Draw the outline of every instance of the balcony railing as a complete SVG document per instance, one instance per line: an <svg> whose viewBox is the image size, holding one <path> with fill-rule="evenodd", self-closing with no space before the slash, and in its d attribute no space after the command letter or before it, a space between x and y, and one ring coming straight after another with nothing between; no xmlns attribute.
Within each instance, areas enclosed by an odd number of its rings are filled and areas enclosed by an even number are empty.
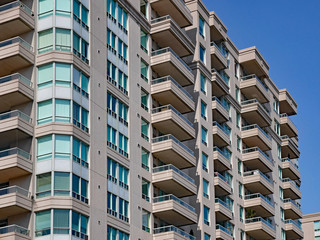
<svg viewBox="0 0 320 240"><path fill-rule="evenodd" d="M296 169L299 170L299 166L290 159L288 158L282 158L281 161L284 162L291 162Z"/></svg>
<svg viewBox="0 0 320 240"><path fill-rule="evenodd" d="M8 225L10 226L0 227L0 235L3 234L12 233L16 233L28 236L29 234L29 230L20 226L16 225Z"/></svg>
<svg viewBox="0 0 320 240"><path fill-rule="evenodd" d="M18 79L26 85L31 87L32 86L32 82L28 79L22 75L18 73L16 73L11 75L5 76L0 78L0 84L8 82L14 80Z"/></svg>
<svg viewBox="0 0 320 240"><path fill-rule="evenodd" d="M243 149L242 152L243 154L255 152L257 151L263 155L267 160L273 164L272 158L271 160L268 155L261 150L259 150L261 149L257 147L253 147L251 148Z"/></svg>
<svg viewBox="0 0 320 240"><path fill-rule="evenodd" d="M178 203L182 206L187 208L188 209L193 212L195 212L195 208L194 208L185 202L178 198L172 194L167 195L155 197L153 199L153 203L163 202L172 200Z"/></svg>
<svg viewBox="0 0 320 240"><path fill-rule="evenodd" d="M285 135L283 136L281 136L281 140L289 140L297 149L298 147L298 146L289 136Z"/></svg>
<svg viewBox="0 0 320 240"><path fill-rule="evenodd" d="M20 37L15 37L8 40L5 40L1 42L0 43L0 48L3 47L16 43L20 43L27 49L31 51L33 51L33 47L27 42Z"/></svg>
<svg viewBox="0 0 320 240"><path fill-rule="evenodd" d="M0 158L5 157L16 154L21 156L27 159L30 159L31 158L30 154L18 148L10 148L12 149L8 149L0 151Z"/></svg>
<svg viewBox="0 0 320 240"><path fill-rule="evenodd" d="M1 196L14 193L18 193L27 197L29 197L30 193L27 190L17 186L10 186L12 187L2 188L0 190L0 196Z"/></svg>
<svg viewBox="0 0 320 240"><path fill-rule="evenodd" d="M33 14L32 10L23 3L20 1L16 1L0 6L0 12L5 11L12 8L19 6L26 12L31 15Z"/></svg>
<svg viewBox="0 0 320 240"><path fill-rule="evenodd" d="M211 46L215 46L225 58L227 58L227 54L228 54L226 50L222 47L217 45L216 43L212 41L211 44Z"/></svg>
<svg viewBox="0 0 320 240"><path fill-rule="evenodd" d="M264 174L258 170L254 170L252 171L244 172L243 176L246 176L259 175L263 177L265 179L270 183L273 184L272 180L269 178Z"/></svg>
<svg viewBox="0 0 320 240"><path fill-rule="evenodd" d="M297 208L301 209L301 205L297 202L289 198L283 200L284 203L289 203L287 202L294 204Z"/></svg>
<svg viewBox="0 0 320 240"><path fill-rule="evenodd" d="M151 85L153 85L164 82L169 81L170 81L174 84L182 91L192 100L193 100L193 97L178 83L170 76L166 76L164 77L158 78L151 81Z"/></svg>
<svg viewBox="0 0 320 240"><path fill-rule="evenodd" d="M252 75L248 75L241 77L241 81L244 81L254 78L259 81L262 86L263 86L266 91L268 91L268 89L266 85L261 81L259 77L258 77L254 74L250 74Z"/></svg>
<svg viewBox="0 0 320 240"><path fill-rule="evenodd" d="M226 152L225 150L225 152L220 149L219 147L215 146L213 147L213 151L217 151L230 161L231 161L232 154L230 152Z"/></svg>
<svg viewBox="0 0 320 240"><path fill-rule="evenodd" d="M294 181L289 178L285 178L281 180L283 181L281 182L288 182L293 183L300 191L300 186Z"/></svg>
<svg viewBox="0 0 320 240"><path fill-rule="evenodd" d="M162 112L168 110L172 110L174 112L180 117L189 125L192 127L193 127L193 124L185 117L177 110L171 105L167 105L163 106L152 109L152 114Z"/></svg>
<svg viewBox="0 0 320 240"><path fill-rule="evenodd" d="M269 222L261 217L256 217L254 218L246 219L245 222L246 224L258 222L262 222L267 225L274 230L275 230L275 226L274 226Z"/></svg>
<svg viewBox="0 0 320 240"><path fill-rule="evenodd" d="M180 229L172 225L171 226L167 226L156 228L154 230L154 234L164 233L173 232L177 233L183 237L184 237L191 240L195 240L196 238L187 233Z"/></svg>
<svg viewBox="0 0 320 240"><path fill-rule="evenodd" d="M245 198L244 199L246 200L260 198L264 200L266 202L271 206L274 207L274 203L273 203L267 198L261 194L259 193L254 193L256 194L245 195Z"/></svg>
<svg viewBox="0 0 320 240"><path fill-rule="evenodd" d="M252 130L250 129L255 129L255 128L259 130L270 140L271 140L271 137L263 130L256 124L251 124L253 125L248 125L241 128L241 131Z"/></svg>
<svg viewBox="0 0 320 240"><path fill-rule="evenodd" d="M258 105L260 105L266 112L268 115L270 112L270 111L256 99L255 98L253 99L246 100L241 102L241 105L244 106L254 103L258 103Z"/></svg>
<svg viewBox="0 0 320 240"><path fill-rule="evenodd" d="M215 203L219 203L224 206L231 211L232 211L232 206L231 206L222 200L218 198L215 198Z"/></svg>
<svg viewBox="0 0 320 240"><path fill-rule="evenodd" d="M169 134L170 135L166 135L158 137L152 139L152 143L156 143L169 140L172 140L187 151L192 155L194 155L194 152L187 147L187 146L182 143L176 138L173 135Z"/></svg>
<svg viewBox="0 0 320 240"><path fill-rule="evenodd" d="M31 122L31 118L27 115L25 113L21 112L18 110L13 110L13 111L0 114L0 121L11 118L16 117L18 117L24 120L29 123Z"/></svg>
<svg viewBox="0 0 320 240"><path fill-rule="evenodd" d="M286 221L285 219L285 224L289 224L292 223L293 224L301 230L302 230L301 223L300 222L298 223L294 221L291 219L287 219Z"/></svg>
<svg viewBox="0 0 320 240"><path fill-rule="evenodd" d="M214 172L214 176L220 178L221 179L229 185L231 186L231 181L227 180L227 178L218 172Z"/></svg>
<svg viewBox="0 0 320 240"><path fill-rule="evenodd" d="M213 124L213 126L216 126L220 128L227 136L230 136L231 130L226 127L221 126L218 122L214 121Z"/></svg>
<svg viewBox="0 0 320 240"><path fill-rule="evenodd" d="M165 48L153 51L151 54L151 56L155 56L170 52L171 53L186 67L188 71L192 72L192 71L188 65L169 47L168 47L166 48Z"/></svg>
<svg viewBox="0 0 320 240"><path fill-rule="evenodd" d="M190 182L194 184L195 184L195 180L185 173L183 172L179 169L173 165L171 164L167 165L166 165L153 168L153 173L161 172L171 170L175 171L177 173L186 179Z"/></svg>
<svg viewBox="0 0 320 240"><path fill-rule="evenodd" d="M213 96L212 99L212 101L217 101L228 113L229 111L229 107L225 104L220 101L216 96Z"/></svg>
<svg viewBox="0 0 320 240"><path fill-rule="evenodd" d="M226 228L219 224L216 225L216 230L221 230L229 235L233 236L234 235L230 232L232 231L230 231Z"/></svg>
<svg viewBox="0 0 320 240"><path fill-rule="evenodd" d="M229 83L230 79L224 71L225 70L222 70L224 74L220 74L217 70L213 68L212 70L211 68L211 72L213 73L217 73L215 74L219 75L220 78L224 80L224 81L229 87Z"/></svg>
<svg viewBox="0 0 320 240"><path fill-rule="evenodd" d="M164 16L157 18L151 20L151 24L153 24L167 20L169 20L173 22L184 34L186 34L185 30L183 28L179 28L181 27L170 17L172 16L167 15L165 16Z"/></svg>

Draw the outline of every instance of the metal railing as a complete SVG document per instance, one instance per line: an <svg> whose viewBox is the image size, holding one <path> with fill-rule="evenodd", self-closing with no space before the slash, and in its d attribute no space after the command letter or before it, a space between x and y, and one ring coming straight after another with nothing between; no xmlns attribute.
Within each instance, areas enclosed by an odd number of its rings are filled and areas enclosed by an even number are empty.
<svg viewBox="0 0 320 240"><path fill-rule="evenodd" d="M253 125L248 125L241 128L241 131L252 130L250 129L255 129L255 128L261 131L264 135L265 136L270 140L271 140L271 137L263 130L256 124L251 124Z"/></svg>
<svg viewBox="0 0 320 240"><path fill-rule="evenodd" d="M169 81L170 81L174 84L182 91L192 100L193 100L193 97L178 83L170 76L166 76L164 77L158 78L151 81L151 85L153 85L164 82Z"/></svg>
<svg viewBox="0 0 320 240"><path fill-rule="evenodd" d="M28 50L33 51L33 47L30 44L20 37L15 37L8 40L5 40L1 42L0 43L0 48L3 47L16 43L20 43Z"/></svg>
<svg viewBox="0 0 320 240"><path fill-rule="evenodd" d="M186 207L188 209L193 212L195 212L195 208L194 208L188 204L172 194L167 195L155 197L153 199L153 203L156 203L168 201L172 200L178 203L182 206Z"/></svg>
<svg viewBox="0 0 320 240"><path fill-rule="evenodd" d="M251 148L243 149L242 152L243 154L255 152L257 151L263 155L267 160L273 164L272 158L271 160L268 155L261 150L260 149L259 147L253 147Z"/></svg>
<svg viewBox="0 0 320 240"><path fill-rule="evenodd" d="M19 6L26 12L31 15L33 14L33 11L23 3L22 2L18 0L19 1L16 1L0 6L0 12L5 11L12 8Z"/></svg>
<svg viewBox="0 0 320 240"><path fill-rule="evenodd" d="M221 154L227 159L230 161L231 161L231 158L232 154L231 153L223 152L219 147L215 146L213 147L213 151L217 151Z"/></svg>
<svg viewBox="0 0 320 240"><path fill-rule="evenodd" d="M228 205L227 203L222 200L218 198L215 198L215 203L218 203L224 206L231 211L232 211L232 206Z"/></svg>
<svg viewBox="0 0 320 240"><path fill-rule="evenodd" d="M231 186L231 182L227 180L227 178L218 172L214 172L214 176L220 178L221 179L229 185Z"/></svg>
<svg viewBox="0 0 320 240"><path fill-rule="evenodd" d="M224 57L227 58L227 53L223 48L218 46L213 40L210 44L211 46L215 46Z"/></svg>
<svg viewBox="0 0 320 240"><path fill-rule="evenodd" d="M212 68L211 71L212 73L216 73L228 86L229 88L229 81L231 80L222 75L214 68Z"/></svg>
<svg viewBox="0 0 320 240"><path fill-rule="evenodd" d="M0 227L0 235L3 234L12 233L16 233L28 236L29 234L29 230L25 228L14 224L15 225L9 225L4 227Z"/></svg>
<svg viewBox="0 0 320 240"><path fill-rule="evenodd" d="M300 186L294 181L289 178L284 178L283 177L282 182L289 182L296 186L300 191Z"/></svg>
<svg viewBox="0 0 320 240"><path fill-rule="evenodd" d="M151 56L155 56L170 52L171 53L186 67L188 71L192 73L192 71L188 65L169 47L165 48L164 48L157 50L156 50L151 53Z"/></svg>
<svg viewBox="0 0 320 240"><path fill-rule="evenodd" d="M167 226L156 228L154 230L154 234L165 233L169 232L173 232L177 233L183 237L184 237L191 240L195 240L196 238L187 233L180 229L172 225L168 226Z"/></svg>
<svg viewBox="0 0 320 240"><path fill-rule="evenodd" d="M219 224L216 225L216 230L221 230L229 235L233 236L231 235L234 235L226 228Z"/></svg>
<svg viewBox="0 0 320 240"><path fill-rule="evenodd" d="M267 198L261 194L260 193L257 193L253 194L245 195L244 199L247 200L251 199L260 198L264 200L266 202L273 207L274 207L274 203L273 203Z"/></svg>
<svg viewBox="0 0 320 240"><path fill-rule="evenodd" d="M285 135L283 136L281 136L281 140L287 140L293 144L297 149L298 147L298 146L289 136Z"/></svg>
<svg viewBox="0 0 320 240"><path fill-rule="evenodd" d="M189 125L192 127L193 127L193 124L185 117L177 110L171 105L167 105L163 106L152 109L151 113L153 114L156 113L162 112L168 110L172 110L174 112L180 117Z"/></svg>
<svg viewBox="0 0 320 240"><path fill-rule="evenodd" d="M300 204L297 202L289 198L283 200L284 203L289 203L287 202L294 204L297 208L301 209L301 204Z"/></svg>
<svg viewBox="0 0 320 240"><path fill-rule="evenodd" d="M273 184L272 180L269 178L264 174L258 170L254 170L252 171L244 172L243 176L245 177L246 176L259 175L263 177L265 179L270 183Z"/></svg>
<svg viewBox="0 0 320 240"><path fill-rule="evenodd" d="M5 157L16 154L21 156L25 158L30 160L31 158L30 154L26 152L25 151L18 148L10 148L12 149L7 149L0 151L0 158Z"/></svg>
<svg viewBox="0 0 320 240"><path fill-rule="evenodd" d="M241 105L244 106L254 103L258 103L258 105L262 107L266 112L268 114L270 114L270 111L256 99L255 98L253 99L246 100L241 102Z"/></svg>
<svg viewBox="0 0 320 240"><path fill-rule="evenodd" d="M249 80L253 78L254 78L263 86L266 91L268 91L268 89L266 85L261 81L259 77L254 74L250 74L252 75L248 75L241 77L241 81L244 81Z"/></svg>
<svg viewBox="0 0 320 240"><path fill-rule="evenodd" d="M177 173L192 183L195 184L195 180L185 173L183 172L179 169L173 165L172 164L168 164L168 165L161 166L153 168L153 173L161 172L171 170L175 171Z"/></svg>
<svg viewBox="0 0 320 240"><path fill-rule="evenodd" d="M289 158L288 157L286 158L282 158L281 161L284 162L288 162L292 163L294 167L298 170L299 170L299 166L295 163Z"/></svg>
<svg viewBox="0 0 320 240"><path fill-rule="evenodd" d="M152 143L162 142L163 141L172 140L178 144L180 146L190 153L192 155L194 155L194 152L187 147L187 146L182 143L176 138L173 135L169 134L167 135L166 135L158 137L152 139Z"/></svg>
<svg viewBox="0 0 320 240"><path fill-rule="evenodd" d="M30 194L27 190L22 188L18 186L10 186L12 187L1 188L0 191L0 196L6 195L8 194L17 193L25 196L28 197L30 196Z"/></svg>
<svg viewBox="0 0 320 240"><path fill-rule="evenodd" d="M215 126L216 126L222 130L227 136L230 136L231 131L229 128L229 130L226 128L225 128L218 123L219 122L213 121L212 125Z"/></svg>
<svg viewBox="0 0 320 240"><path fill-rule="evenodd" d="M297 227L302 230L301 224L298 223L291 219L287 219L286 221L285 219L285 224L290 224L291 223L295 225Z"/></svg>
<svg viewBox="0 0 320 240"><path fill-rule="evenodd" d="M245 222L246 224L258 222L262 222L274 230L275 230L275 226L274 226L269 222L261 217L253 217L255 218L246 219Z"/></svg>
<svg viewBox="0 0 320 240"><path fill-rule="evenodd" d="M14 110L12 111L0 114L0 121L11 118L16 117L18 117L24 120L29 123L31 123L31 118L26 114L18 110Z"/></svg>
<svg viewBox="0 0 320 240"><path fill-rule="evenodd" d="M229 110L227 105L222 103L216 96L213 96L212 99L212 101L217 101L228 113Z"/></svg>
<svg viewBox="0 0 320 240"><path fill-rule="evenodd" d="M32 82L28 79L22 75L18 73L16 73L11 75L5 76L0 78L0 84L8 82L14 80L18 79L26 85L31 87L32 86Z"/></svg>

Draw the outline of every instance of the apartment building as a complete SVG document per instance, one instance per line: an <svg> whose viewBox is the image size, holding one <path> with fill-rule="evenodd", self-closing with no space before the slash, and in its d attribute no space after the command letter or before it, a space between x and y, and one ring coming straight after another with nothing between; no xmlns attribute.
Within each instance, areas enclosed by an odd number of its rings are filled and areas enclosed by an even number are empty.
<svg viewBox="0 0 320 240"><path fill-rule="evenodd" d="M304 234L304 240L316 240L320 239L320 213L311 213L313 214L309 214L303 215L302 223L302 227Z"/></svg>
<svg viewBox="0 0 320 240"><path fill-rule="evenodd" d="M233 239L247 240L260 239L301 239L303 235L299 220L302 216L299 201L301 197L299 165L298 132L289 116L297 114L297 104L286 89L278 89L269 76L269 66L256 47L239 50L228 36L226 27L215 12L209 11L200 0L2 0L0 4L0 228L0 239L37 239L41 240L58 239L158 240Z"/></svg>

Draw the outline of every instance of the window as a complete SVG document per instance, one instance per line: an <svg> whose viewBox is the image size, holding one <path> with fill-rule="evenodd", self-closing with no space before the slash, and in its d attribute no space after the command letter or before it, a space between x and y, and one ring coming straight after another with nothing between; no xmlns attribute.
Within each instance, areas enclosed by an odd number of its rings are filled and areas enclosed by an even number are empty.
<svg viewBox="0 0 320 240"><path fill-rule="evenodd" d="M203 207L204 211L204 224L205 224L209 226L210 222L209 219L210 209L207 207L205 206Z"/></svg>
<svg viewBox="0 0 320 240"><path fill-rule="evenodd" d="M146 150L143 148L142 147L141 154L142 168L143 168L148 171L149 171L149 157L150 153Z"/></svg>
<svg viewBox="0 0 320 240"><path fill-rule="evenodd" d="M203 195L204 197L209 199L209 182L207 180L203 179Z"/></svg>
<svg viewBox="0 0 320 240"><path fill-rule="evenodd" d="M64 159L70 159L71 152L70 149L71 144L70 140L70 136L64 135L55 135L55 152L54 156L55 158Z"/></svg>
<svg viewBox="0 0 320 240"><path fill-rule="evenodd" d="M241 205L239 208L240 221L243 222L244 222L244 209Z"/></svg>
<svg viewBox="0 0 320 240"><path fill-rule="evenodd" d="M70 194L70 173L64 172L55 172L54 175L54 195L59 196L69 196Z"/></svg>
<svg viewBox="0 0 320 240"><path fill-rule="evenodd" d="M150 202L150 193L149 195L150 189L150 184L147 180L143 179L142 180L142 198L148 202Z"/></svg>
<svg viewBox="0 0 320 240"><path fill-rule="evenodd" d="M71 12L71 0L56 0L56 15L64 16L69 17Z"/></svg>
<svg viewBox="0 0 320 240"><path fill-rule="evenodd" d="M275 95L274 97L274 103L273 104L274 110L278 115L279 113L279 103L278 99L276 99Z"/></svg>
<svg viewBox="0 0 320 240"><path fill-rule="evenodd" d="M72 235L79 236L79 235L84 237L85 238L89 237L87 236L88 230L87 231L88 225L88 221L89 221L88 217L85 216L81 214L74 211L72 211Z"/></svg>
<svg viewBox="0 0 320 240"><path fill-rule="evenodd" d="M49 30L45 30L38 33L38 52L39 54L54 50L53 49L53 29L47 29Z"/></svg>
<svg viewBox="0 0 320 240"><path fill-rule="evenodd" d="M203 126L201 129L202 130L201 133L202 139L202 143L207 146L207 128L206 130Z"/></svg>
<svg viewBox="0 0 320 240"><path fill-rule="evenodd" d="M107 240L113 240L117 239L122 240L129 240L129 235L125 233L110 226L107 226Z"/></svg>
<svg viewBox="0 0 320 240"><path fill-rule="evenodd" d="M35 222L35 236L38 237L44 236L46 235L50 235L51 231L51 210L45 210L47 211L38 212L36 213Z"/></svg>
<svg viewBox="0 0 320 240"><path fill-rule="evenodd" d="M147 19L148 13L148 1L146 0L140 0L140 11Z"/></svg>
<svg viewBox="0 0 320 240"><path fill-rule="evenodd" d="M117 217L117 196L109 192L107 192L107 210L108 214L110 214L116 217Z"/></svg>
<svg viewBox="0 0 320 240"><path fill-rule="evenodd" d="M39 161L48 160L52 158L52 135L47 135L49 136L44 136L37 139L37 161Z"/></svg>
<svg viewBox="0 0 320 240"><path fill-rule="evenodd" d="M128 180L129 170L120 164L118 164L119 171L118 176L119 174L119 184L121 187L126 189L127 191L128 189Z"/></svg>
<svg viewBox="0 0 320 240"><path fill-rule="evenodd" d="M72 196L77 199L88 204L88 181L74 174L72 176Z"/></svg>
<svg viewBox="0 0 320 240"><path fill-rule="evenodd" d="M128 126L128 106L123 103L122 102L118 100L118 107L119 121L123 123L124 123L124 125Z"/></svg>
<svg viewBox="0 0 320 240"><path fill-rule="evenodd" d="M141 78L147 82L148 82L149 76L148 78L149 67L146 62L145 63L142 59L141 61Z"/></svg>
<svg viewBox="0 0 320 240"><path fill-rule="evenodd" d="M282 180L283 175L282 174L282 169L279 165L278 167L278 175L280 180Z"/></svg>
<svg viewBox="0 0 320 240"><path fill-rule="evenodd" d="M239 112L236 112L236 124L237 128L240 128L241 124L241 116Z"/></svg>
<svg viewBox="0 0 320 240"><path fill-rule="evenodd" d="M45 100L47 101L40 102L38 103L37 120L37 124L40 125L50 122L52 122L52 109L53 111L52 104L52 100Z"/></svg>
<svg viewBox="0 0 320 240"><path fill-rule="evenodd" d="M52 15L53 13L53 0L39 0L39 4L38 15L39 19L41 19Z"/></svg>
<svg viewBox="0 0 320 240"><path fill-rule="evenodd" d="M237 151L241 152L242 146L242 140L238 135L237 137Z"/></svg>
<svg viewBox="0 0 320 240"><path fill-rule="evenodd" d="M148 101L149 103L149 92L148 94L145 90L141 89L141 107L148 112L149 110L148 105L149 107Z"/></svg>
<svg viewBox="0 0 320 240"><path fill-rule="evenodd" d="M119 219L120 219L126 222L129 222L128 213L128 209L129 205L128 201L125 200L119 197L118 196L119 202Z"/></svg>
<svg viewBox="0 0 320 240"><path fill-rule="evenodd" d="M73 102L73 124L82 129L83 131L88 132L89 132L88 123L88 118L89 112L85 109L79 105L77 103Z"/></svg>
<svg viewBox="0 0 320 240"><path fill-rule="evenodd" d="M211 238L211 236L205 233L204 236L204 240L210 240Z"/></svg>
<svg viewBox="0 0 320 240"><path fill-rule="evenodd" d="M280 212L281 220L284 221L285 219L284 209L281 207L280 208Z"/></svg>
<svg viewBox="0 0 320 240"><path fill-rule="evenodd" d="M108 180L110 180L115 183L117 183L117 162L116 162L113 160L109 158L107 160L107 174Z"/></svg>
<svg viewBox="0 0 320 240"><path fill-rule="evenodd" d="M60 51L70 51L71 49L71 31L67 29L64 29L56 28L55 46L55 50Z"/></svg>
<svg viewBox="0 0 320 240"><path fill-rule="evenodd" d="M207 106L202 100L201 103L201 117L205 119L206 121L207 117Z"/></svg>
<svg viewBox="0 0 320 240"><path fill-rule="evenodd" d="M115 150L117 150L117 141L116 143L117 135L116 137L117 133L117 130L108 125L107 126L107 142L108 146L114 149Z"/></svg>
<svg viewBox="0 0 320 240"><path fill-rule="evenodd" d="M88 77L83 73L79 70L77 68L73 67L73 89L82 94L83 97L89 98L89 77Z"/></svg>
<svg viewBox="0 0 320 240"><path fill-rule="evenodd" d="M241 176L243 172L243 164L241 160L239 158L238 160L238 172Z"/></svg>
<svg viewBox="0 0 320 240"><path fill-rule="evenodd" d="M206 76L205 78L204 74L201 73L200 76L200 86L201 84L200 88L201 86L201 90L205 95L206 93Z"/></svg>
<svg viewBox="0 0 320 240"><path fill-rule="evenodd" d="M146 232L150 233L150 213L143 209L142 212L142 230L146 231Z"/></svg>
<svg viewBox="0 0 320 240"><path fill-rule="evenodd" d="M71 77L71 65L69 64L59 63L55 63L55 85L57 86L70 87Z"/></svg>
<svg viewBox="0 0 320 240"><path fill-rule="evenodd" d="M208 156L204 153L202 151L202 167L204 171L208 172Z"/></svg>
<svg viewBox="0 0 320 240"><path fill-rule="evenodd" d="M275 133L279 135L280 136L281 135L280 132L280 126L279 122L274 119L274 129Z"/></svg>
<svg viewBox="0 0 320 240"><path fill-rule="evenodd" d="M234 64L235 70L234 68L235 72L235 76L238 80L240 76L240 70L239 72L240 68L239 67L239 63L235 62L235 66Z"/></svg>
<svg viewBox="0 0 320 240"><path fill-rule="evenodd" d="M205 23L204 19L200 16L199 17L199 34L203 37L205 37Z"/></svg>
<svg viewBox="0 0 320 240"><path fill-rule="evenodd" d="M89 62L88 57L89 59L88 51L89 45L87 42L74 32L73 33L73 53L79 57L83 61L87 63L88 64Z"/></svg>
<svg viewBox="0 0 320 240"><path fill-rule="evenodd" d="M283 190L280 186L279 189L279 195L281 200L283 200L284 199Z"/></svg>
<svg viewBox="0 0 320 240"><path fill-rule="evenodd" d="M69 123L70 121L70 100L56 99L55 100L55 122L64 122Z"/></svg>
<svg viewBox="0 0 320 240"><path fill-rule="evenodd" d="M118 70L118 87L120 90L121 91L125 94L128 95L128 91L127 86L128 76L122 72L123 71Z"/></svg>
<svg viewBox="0 0 320 240"><path fill-rule="evenodd" d="M148 53L148 35L142 28L140 31L140 39L141 49L147 53Z"/></svg>
<svg viewBox="0 0 320 240"><path fill-rule="evenodd" d="M73 50L74 54L78 55L78 57L80 57L80 53L81 49L80 46L81 46L80 44L81 40L80 36L79 36L75 33L73 33Z"/></svg>
<svg viewBox="0 0 320 240"><path fill-rule="evenodd" d="M37 175L36 180L36 198L40 198L50 196L51 194L51 172L48 173Z"/></svg>
<svg viewBox="0 0 320 240"><path fill-rule="evenodd" d="M53 78L53 64L51 63L49 64L43 65L39 67L38 68L38 88L41 89L47 87L52 86Z"/></svg>
<svg viewBox="0 0 320 240"><path fill-rule="evenodd" d="M73 138L73 145L72 149L73 153L73 161L78 163L82 165L84 167L88 168L88 158L89 146L83 142L74 137Z"/></svg>
<svg viewBox="0 0 320 240"><path fill-rule="evenodd" d="M243 196L243 184L239 182L238 188L239 192L239 196L242 200Z"/></svg>
<svg viewBox="0 0 320 240"><path fill-rule="evenodd" d="M240 89L236 86L235 90L236 88L235 92L236 90L236 99L238 103L241 103L240 94Z"/></svg>
<svg viewBox="0 0 320 240"><path fill-rule="evenodd" d="M53 212L53 234L69 234L69 210L59 209L54 209Z"/></svg>
<svg viewBox="0 0 320 240"><path fill-rule="evenodd" d="M205 62L205 48L204 47L200 45L200 59L204 64Z"/></svg>
<svg viewBox="0 0 320 240"><path fill-rule="evenodd" d="M122 134L120 132L119 135L119 146L118 144L119 149L119 153L125 156L126 157L128 157L128 138Z"/></svg>
<svg viewBox="0 0 320 240"><path fill-rule="evenodd" d="M315 221L314 224L314 230L316 231L320 231L320 221Z"/></svg>
<svg viewBox="0 0 320 240"><path fill-rule="evenodd" d="M278 159L282 160L280 159L282 159L281 146L280 144L277 144L277 153Z"/></svg>
<svg viewBox="0 0 320 240"><path fill-rule="evenodd" d="M149 123L145 120L142 118L141 121L141 137L145 139L147 141L149 141Z"/></svg>
<svg viewBox="0 0 320 240"><path fill-rule="evenodd" d="M286 234L284 229L281 229L281 240L286 240ZM315 240L318 240L320 240L316 238L318 237L315 237Z"/></svg>

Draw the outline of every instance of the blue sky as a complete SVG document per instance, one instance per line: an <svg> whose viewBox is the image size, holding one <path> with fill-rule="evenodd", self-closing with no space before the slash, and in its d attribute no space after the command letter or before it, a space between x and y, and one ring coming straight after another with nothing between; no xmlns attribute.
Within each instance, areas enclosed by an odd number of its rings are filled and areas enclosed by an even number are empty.
<svg viewBox="0 0 320 240"><path fill-rule="evenodd" d="M298 115L291 118L298 128L299 132L299 143L301 154L299 163L302 177L302 209L304 214L315 212L320 212L320 157L317 152L320 148L320 127L319 123L320 111L320 73L320 57L320 0L265 0L203 0L208 9L216 12L228 29L228 34L237 47L241 49L252 46L257 47L270 66L270 76L280 89L286 87L298 103Z"/></svg>

